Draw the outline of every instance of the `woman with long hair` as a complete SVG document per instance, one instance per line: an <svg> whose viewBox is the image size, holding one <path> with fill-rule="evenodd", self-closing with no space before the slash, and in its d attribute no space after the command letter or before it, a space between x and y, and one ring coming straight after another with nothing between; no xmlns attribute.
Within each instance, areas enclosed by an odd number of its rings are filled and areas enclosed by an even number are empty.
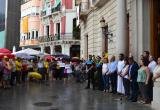
<svg viewBox="0 0 160 110"><path fill-rule="evenodd" d="M148 67L148 63L147 59L143 58L142 58L140 63L141 65L141 67L138 71L138 75L137 80L141 94L143 99L142 103L144 104L148 104L151 103L149 99L148 90L148 85L150 76L150 72Z"/></svg>

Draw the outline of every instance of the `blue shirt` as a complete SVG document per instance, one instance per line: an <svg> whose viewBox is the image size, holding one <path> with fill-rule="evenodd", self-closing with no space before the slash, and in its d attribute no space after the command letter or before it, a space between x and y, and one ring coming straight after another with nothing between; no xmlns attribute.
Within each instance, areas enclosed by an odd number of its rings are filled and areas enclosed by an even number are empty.
<svg viewBox="0 0 160 110"><path fill-rule="evenodd" d="M93 61L91 60L87 60L85 64L86 64L88 69L93 65Z"/></svg>
<svg viewBox="0 0 160 110"><path fill-rule="evenodd" d="M111 62L109 65L109 71L110 73L114 73L117 69L117 61L113 61L115 62Z"/></svg>
<svg viewBox="0 0 160 110"><path fill-rule="evenodd" d="M86 65L92 65L93 63L93 61L91 60L87 60L86 63Z"/></svg>

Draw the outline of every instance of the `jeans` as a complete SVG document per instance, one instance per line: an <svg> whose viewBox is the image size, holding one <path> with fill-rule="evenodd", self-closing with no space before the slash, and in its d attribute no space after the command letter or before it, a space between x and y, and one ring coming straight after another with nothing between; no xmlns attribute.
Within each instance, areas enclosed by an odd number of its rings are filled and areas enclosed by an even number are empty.
<svg viewBox="0 0 160 110"><path fill-rule="evenodd" d="M104 90L109 90L109 76L108 75L104 75L102 76L103 80L103 86Z"/></svg>

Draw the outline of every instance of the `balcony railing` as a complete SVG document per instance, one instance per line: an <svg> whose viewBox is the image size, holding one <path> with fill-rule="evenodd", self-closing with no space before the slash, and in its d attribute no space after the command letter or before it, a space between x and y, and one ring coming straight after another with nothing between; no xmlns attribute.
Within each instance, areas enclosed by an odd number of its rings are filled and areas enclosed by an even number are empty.
<svg viewBox="0 0 160 110"><path fill-rule="evenodd" d="M61 11L61 4L56 5L58 6L52 8L51 11L53 13L60 11Z"/></svg>
<svg viewBox="0 0 160 110"><path fill-rule="evenodd" d="M41 16L46 16L46 10L42 11L41 12Z"/></svg>
<svg viewBox="0 0 160 110"><path fill-rule="evenodd" d="M59 34L47 36L41 36L39 39L39 41L40 43L45 42L58 41L68 41L72 40L70 41L75 40L81 40L78 38L73 37L73 34L69 33L64 33L66 34L57 35Z"/></svg>

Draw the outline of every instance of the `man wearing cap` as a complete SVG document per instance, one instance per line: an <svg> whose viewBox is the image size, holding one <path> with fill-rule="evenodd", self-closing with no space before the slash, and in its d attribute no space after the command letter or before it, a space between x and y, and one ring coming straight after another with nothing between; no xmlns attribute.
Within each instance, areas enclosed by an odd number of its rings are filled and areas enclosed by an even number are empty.
<svg viewBox="0 0 160 110"><path fill-rule="evenodd" d="M89 89L90 87L90 83L92 82L93 87L93 91L95 89L95 85L94 74L94 69L95 65L93 60L92 59L92 55L89 55L89 59L87 60L85 64L86 64L86 72L88 76L88 83L86 89Z"/></svg>

